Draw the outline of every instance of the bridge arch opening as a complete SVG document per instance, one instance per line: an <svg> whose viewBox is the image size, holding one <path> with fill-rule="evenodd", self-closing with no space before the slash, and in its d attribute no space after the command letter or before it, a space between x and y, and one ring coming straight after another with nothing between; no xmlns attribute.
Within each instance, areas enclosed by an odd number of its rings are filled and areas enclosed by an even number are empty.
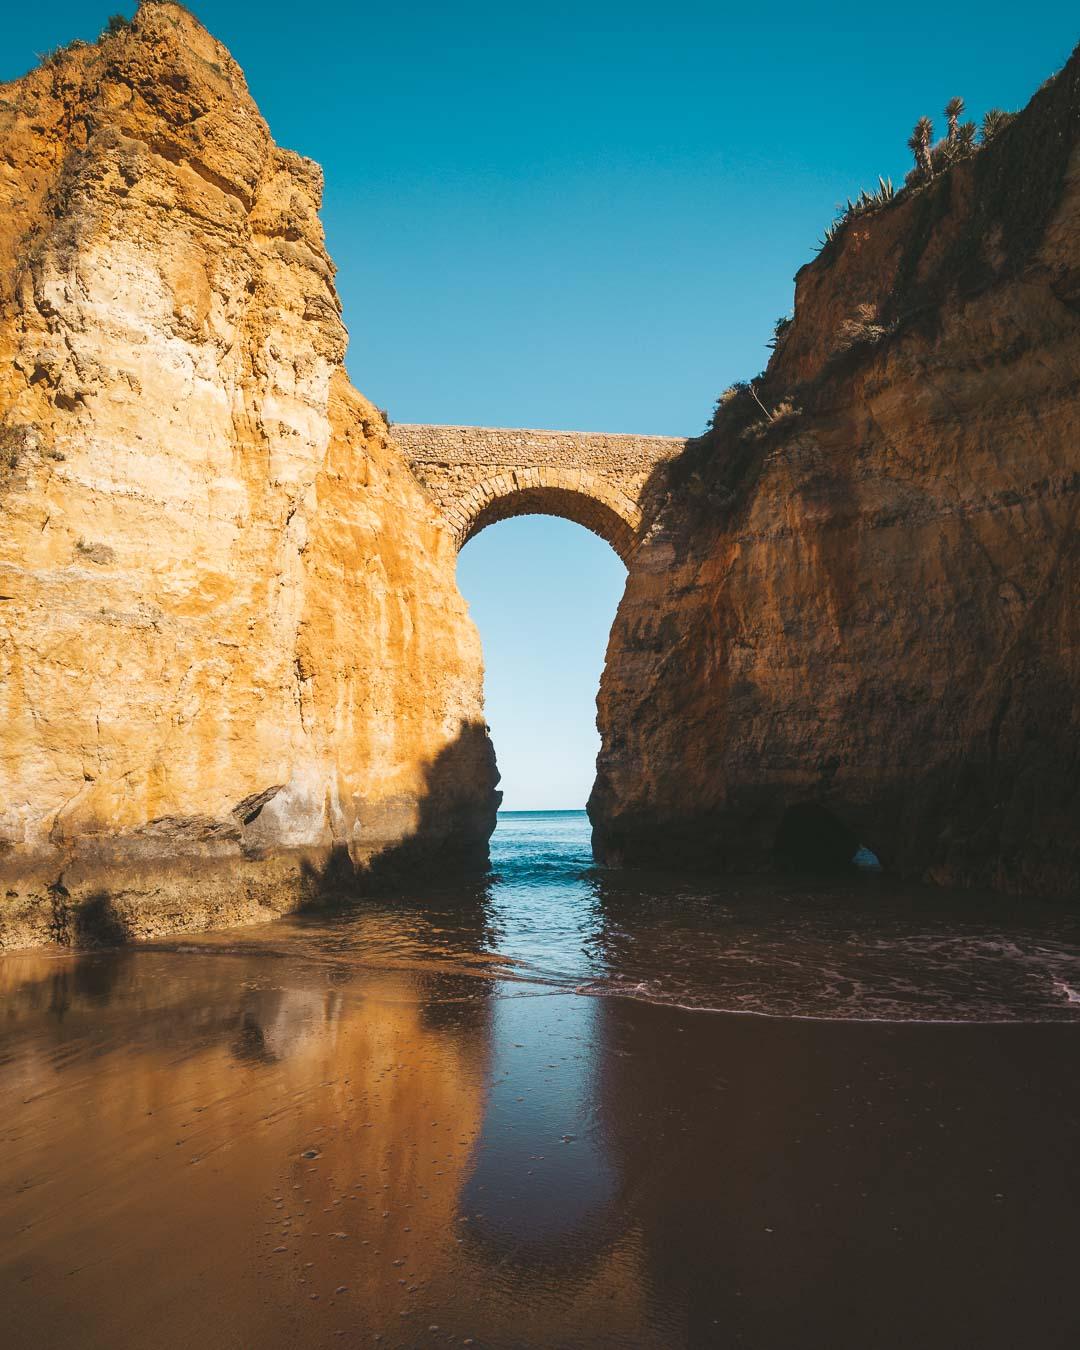
<svg viewBox="0 0 1080 1350"><path fill-rule="evenodd" d="M554 808L583 807L595 776L597 736L595 699L611 627L630 564L656 504L662 499L668 466L686 449L685 438L653 435L394 422L389 433L459 549L458 581L485 643L485 703L502 775L503 809L535 807L552 798ZM574 758L585 773L546 775L551 783L563 782L565 792L535 793L530 784L558 747L572 742L580 748ZM523 732L533 739L533 748L520 754L513 742ZM555 707L561 684L566 715ZM518 637L504 631L516 622ZM547 530L543 548L533 546Z"/></svg>
<svg viewBox="0 0 1080 1350"><path fill-rule="evenodd" d="M459 547L463 545L492 524L524 515L546 515L560 518L582 526L608 543L624 563L628 564L635 545L640 524L639 514L633 504L608 491L584 490L579 486L556 481L542 484L509 485L496 480L483 482L475 488L476 496L459 531Z"/></svg>
<svg viewBox="0 0 1080 1350"><path fill-rule="evenodd" d="M596 724L596 697L612 623L627 577L610 539L564 511L532 510L527 502L502 500L495 510L507 514L479 519L458 557L457 580L483 644L485 712L501 775L502 812L582 811L594 782L599 739Z"/></svg>

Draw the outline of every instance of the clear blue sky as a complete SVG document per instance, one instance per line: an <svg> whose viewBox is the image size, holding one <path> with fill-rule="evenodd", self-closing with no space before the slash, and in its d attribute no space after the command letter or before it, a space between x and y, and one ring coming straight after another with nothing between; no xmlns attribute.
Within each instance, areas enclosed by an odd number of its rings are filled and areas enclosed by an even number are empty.
<svg viewBox="0 0 1080 1350"><path fill-rule="evenodd" d="M1076 3L905 6L681 3L398 4L196 2L190 7L235 54L278 142L319 160L327 173L325 222L351 337L348 365L355 384L397 420L687 434L700 432L720 389L762 368L773 321L791 308L792 279L841 200L885 174L903 180L911 124L959 92L976 118L989 106L1019 108L1080 40ZM462 555L459 574L483 633L489 670L489 706L510 806L581 804L591 780L595 683L623 574L616 558L578 527L544 520L507 522L479 536ZM93 38L112 9L131 14L132 6L55 0L47 6L18 5L5 14L0 79L21 74L39 53L76 36ZM551 690L550 716L538 719L524 690Z"/></svg>

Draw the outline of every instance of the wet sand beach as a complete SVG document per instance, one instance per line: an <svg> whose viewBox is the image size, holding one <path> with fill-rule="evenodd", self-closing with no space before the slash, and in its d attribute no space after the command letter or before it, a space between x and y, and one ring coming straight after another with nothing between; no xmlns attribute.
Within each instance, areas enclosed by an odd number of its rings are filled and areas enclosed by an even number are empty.
<svg viewBox="0 0 1080 1350"><path fill-rule="evenodd" d="M869 878L845 887L768 883L707 889L678 878L619 877L590 868L581 816L504 817L488 881L245 930L111 951L14 953L0 959L4 1017L0 1023L0 1276L8 1346L209 1347L361 1345L854 1347L1076 1345L1080 1327L1074 1280L1080 1177L1080 1006L1071 996L1080 966L1075 920L1051 907L982 907L973 898L902 892Z"/></svg>

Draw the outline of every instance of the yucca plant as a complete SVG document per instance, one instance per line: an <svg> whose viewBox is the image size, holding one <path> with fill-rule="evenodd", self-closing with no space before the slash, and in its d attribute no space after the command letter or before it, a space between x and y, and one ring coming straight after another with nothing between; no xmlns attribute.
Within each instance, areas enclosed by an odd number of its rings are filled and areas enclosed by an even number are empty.
<svg viewBox="0 0 1080 1350"><path fill-rule="evenodd" d="M1008 125L1013 119L1015 115L998 108L991 108L985 113L982 120L981 137L984 144L990 140Z"/></svg>
<svg viewBox="0 0 1080 1350"><path fill-rule="evenodd" d="M914 156L916 170L925 178L932 178L933 168L931 154L931 146L933 138L933 125L931 119L925 116L919 118L907 143Z"/></svg>
<svg viewBox="0 0 1080 1350"><path fill-rule="evenodd" d="M951 145L959 136L959 119L965 110L965 103L962 97L957 96L950 99L946 105L944 110L947 121L947 140Z"/></svg>

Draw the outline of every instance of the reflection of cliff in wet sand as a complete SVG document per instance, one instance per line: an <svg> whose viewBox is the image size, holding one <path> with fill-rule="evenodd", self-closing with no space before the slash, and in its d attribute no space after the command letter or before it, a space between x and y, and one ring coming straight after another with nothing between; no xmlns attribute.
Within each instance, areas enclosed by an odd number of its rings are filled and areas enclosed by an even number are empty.
<svg viewBox="0 0 1080 1350"><path fill-rule="evenodd" d="M620 1324L628 1334L642 1319L635 1236L615 1233L597 1252L577 1234L573 1272L539 1267L531 1281L533 1225L524 1206L495 1247L474 1241L469 1229L482 1223L486 1149L500 1149L499 1128L485 1141L491 1063L489 982L435 974L355 973L335 964L329 973L226 943L203 954L144 950L134 962L123 954L14 958L4 966L8 1087L22 1099L18 1128L5 1149L0 1270L23 1289L9 1329L13 1346L61 1342L77 1324L85 1347L140 1345L152 1325L155 1346L186 1346L205 1332L208 1315L239 1344L305 1345L338 1329L410 1327L434 1308L464 1336L477 1330L510 1341L528 1321L540 1342L557 1306L564 1325L589 1340ZM558 1207L569 1179L548 1171L547 1194ZM468 1289L484 1289L484 1307L470 1308ZM43 1020L46 1034L19 1039Z"/></svg>
<svg viewBox="0 0 1080 1350"><path fill-rule="evenodd" d="M26 1103L4 1157L5 1217L0 1262L8 1279L33 1281L10 1329L14 1344L59 1344L79 1324L84 1346L143 1345L150 1326L155 1345L190 1345L207 1327L208 1306L192 1292L203 1288L229 1343L292 1345L295 1326L333 1331L342 1317L386 1324L415 1303L399 1280L415 1281L420 1261L424 1287L451 1283L458 1198L483 1115L486 1048L483 1036L427 1026L414 978L386 974L325 985L272 960L217 954L196 963L185 955L147 953L134 968L111 956L37 961L33 979L26 978L30 958L20 958L21 986L10 993L7 1036L48 1009L49 1034L8 1063L8 1081ZM59 1118L52 1103L61 1086L68 1106Z"/></svg>

